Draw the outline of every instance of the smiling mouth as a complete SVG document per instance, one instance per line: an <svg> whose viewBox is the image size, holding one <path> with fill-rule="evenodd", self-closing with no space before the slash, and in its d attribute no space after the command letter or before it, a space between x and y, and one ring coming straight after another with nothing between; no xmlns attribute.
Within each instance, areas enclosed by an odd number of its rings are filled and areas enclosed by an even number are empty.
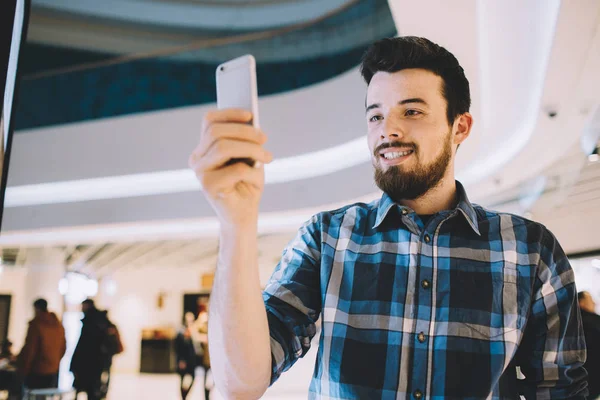
<svg viewBox="0 0 600 400"><path fill-rule="evenodd" d="M391 161L405 157L410 155L415 152L413 151L415 150L408 150L404 151L399 151L382 153L381 152L380 157L386 160Z"/></svg>

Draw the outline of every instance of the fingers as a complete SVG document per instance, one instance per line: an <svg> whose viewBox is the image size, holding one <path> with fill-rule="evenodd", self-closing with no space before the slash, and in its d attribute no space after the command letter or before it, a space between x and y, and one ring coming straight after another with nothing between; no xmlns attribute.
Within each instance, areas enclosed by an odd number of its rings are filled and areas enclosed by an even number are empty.
<svg viewBox="0 0 600 400"><path fill-rule="evenodd" d="M236 164L219 169L203 173L199 178L205 192L212 197L224 197L229 193L236 190L237 183L244 182L258 189L262 188L264 184L264 174L262 168L254 168L242 163L236 163Z"/></svg>
<svg viewBox="0 0 600 400"><path fill-rule="evenodd" d="M204 116L200 142L190 157L188 163L201 183L206 194L213 198L224 197L233 192L253 195L260 192L264 184L264 168L253 167L241 162L237 162L231 165L227 163L233 159L251 159L257 162L257 165L270 163L273 157L263 146L267 139L264 133L248 124L252 118L252 114L248 111L236 109L227 109L223 110L211 111Z"/></svg>
<svg viewBox="0 0 600 400"><path fill-rule="evenodd" d="M221 168L231 159L244 158L249 158L262 163L270 163L272 160L272 154L265 149L259 144L228 139L221 139L213 144L207 152L203 155L199 155L200 151L196 151L190 156L189 165L197 174Z"/></svg>
<svg viewBox="0 0 600 400"><path fill-rule="evenodd" d="M204 115L203 122L203 131L212 124L226 122L239 123L244 124L248 124L252 119L252 113L246 110L241 109L229 108L231 109L213 110L209 111Z"/></svg>
<svg viewBox="0 0 600 400"><path fill-rule="evenodd" d="M197 153L197 157L202 157L217 143L221 140L228 139L259 144L262 145L267 141L267 136L262 132L249 125L247 125L236 123L221 123L211 125L203 132L199 143L194 152Z"/></svg>

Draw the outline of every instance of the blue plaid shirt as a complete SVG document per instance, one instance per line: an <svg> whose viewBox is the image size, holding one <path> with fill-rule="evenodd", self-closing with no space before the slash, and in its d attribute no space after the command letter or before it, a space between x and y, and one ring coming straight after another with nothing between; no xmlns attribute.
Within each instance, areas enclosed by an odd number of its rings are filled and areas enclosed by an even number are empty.
<svg viewBox="0 0 600 400"><path fill-rule="evenodd" d="M555 237L542 225L514 215L492 212L470 203L462 186L457 182L458 204L455 209L436 213L426 224L410 209L395 203L386 195L371 204L354 204L335 211L320 213L306 223L286 249L263 294L270 328L272 360L272 383L308 351L320 314L322 326L316 365L310 387L310 398L333 399L518 399L520 393L529 399L584 399L587 392L586 372L583 368L586 352L572 269ZM519 379L516 367L520 367L525 379Z"/></svg>

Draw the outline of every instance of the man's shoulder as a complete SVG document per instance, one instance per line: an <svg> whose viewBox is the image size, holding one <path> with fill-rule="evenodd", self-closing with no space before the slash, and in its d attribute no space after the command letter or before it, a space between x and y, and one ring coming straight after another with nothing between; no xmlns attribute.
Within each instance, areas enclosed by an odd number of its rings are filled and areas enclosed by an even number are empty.
<svg viewBox="0 0 600 400"><path fill-rule="evenodd" d="M478 216L478 220L480 224L488 224L488 230L493 227L501 232L509 230L516 240L524 243L541 245L542 248L555 249L560 248L560 244L554 234L543 223L529 219L523 216L512 213L493 210L474 204L473 206Z"/></svg>
<svg viewBox="0 0 600 400"><path fill-rule="evenodd" d="M587 319L591 320L595 322L600 322L600 315L599 315L595 313L589 312L583 309L581 309L580 312L582 319Z"/></svg>
<svg viewBox="0 0 600 400"><path fill-rule="evenodd" d="M29 321L28 326L29 331L31 332L39 330L40 322L34 318Z"/></svg>
<svg viewBox="0 0 600 400"><path fill-rule="evenodd" d="M513 227L521 226L538 230L542 232L550 232L546 226L539 222L532 220L520 215L512 213L490 209L477 204L473 204L473 207L477 215L479 223L496 223L501 220Z"/></svg>
<svg viewBox="0 0 600 400"><path fill-rule="evenodd" d="M97 311L87 314L82 320L83 325L88 327L95 328L106 328L110 322L107 317L105 311Z"/></svg>
<svg viewBox="0 0 600 400"><path fill-rule="evenodd" d="M593 313L588 312L582 309L581 308L580 312L584 330L587 336L597 336L600 331L600 315Z"/></svg>
<svg viewBox="0 0 600 400"><path fill-rule="evenodd" d="M377 199L367 203L363 202L357 202L350 204L348 204L338 208L320 212L313 217L314 218L320 221L325 221L340 220L347 216L358 218L366 217L370 213L377 210L380 200Z"/></svg>

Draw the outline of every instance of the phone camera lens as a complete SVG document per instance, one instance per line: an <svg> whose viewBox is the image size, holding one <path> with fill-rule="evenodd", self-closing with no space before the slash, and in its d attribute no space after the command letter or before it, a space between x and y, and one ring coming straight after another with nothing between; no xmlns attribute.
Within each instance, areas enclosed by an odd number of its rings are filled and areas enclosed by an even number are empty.
<svg viewBox="0 0 600 400"><path fill-rule="evenodd" d="M222 71L224 71L225 67L223 66L221 66L220 69Z"/></svg>

